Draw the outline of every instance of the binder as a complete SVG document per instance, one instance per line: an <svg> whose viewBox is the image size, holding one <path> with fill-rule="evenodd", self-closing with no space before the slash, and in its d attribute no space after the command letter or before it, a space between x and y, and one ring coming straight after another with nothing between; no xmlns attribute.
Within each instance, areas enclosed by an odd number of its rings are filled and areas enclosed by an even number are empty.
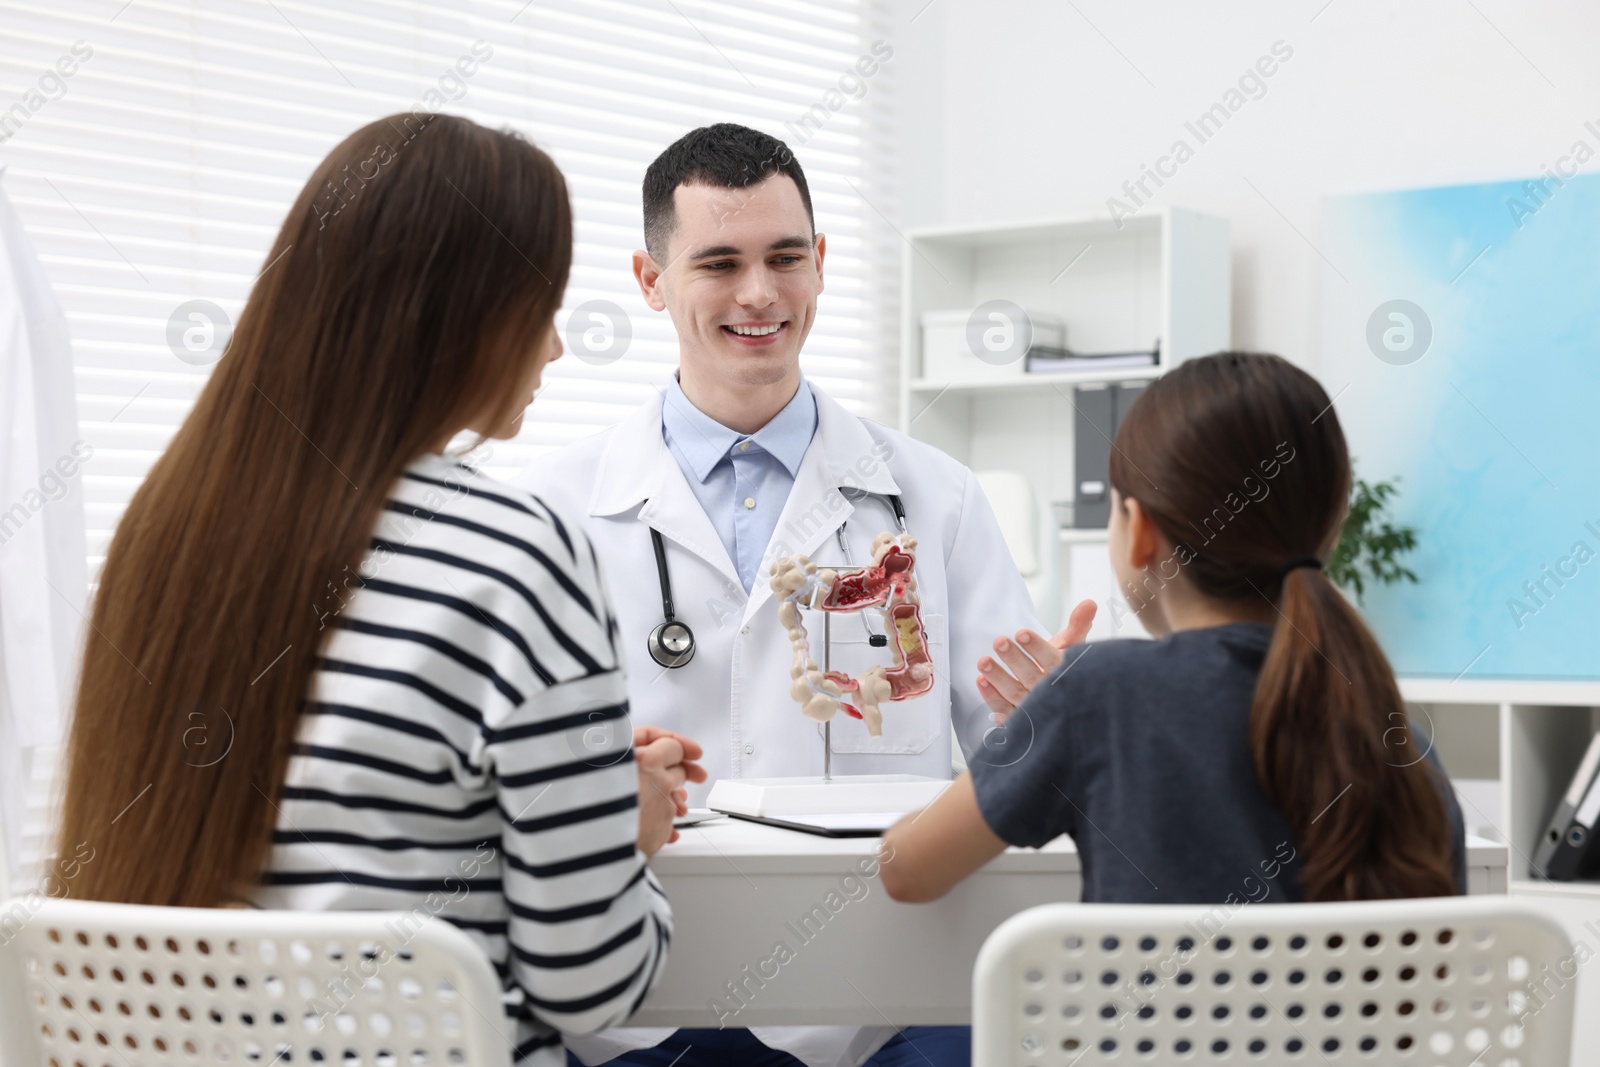
<svg viewBox="0 0 1600 1067"><path fill-rule="evenodd" d="M1128 410L1147 385L1144 381L1122 384L1078 386L1074 390L1074 495L1073 526L1082 529L1102 529L1108 526L1110 514L1109 465L1112 442Z"/></svg>
<svg viewBox="0 0 1600 1067"><path fill-rule="evenodd" d="M1540 840L1533 858L1533 876L1558 881L1570 881L1594 874L1600 866L1600 850L1594 847L1600 815L1600 757L1600 734L1595 734L1579 767Z"/></svg>
<svg viewBox="0 0 1600 1067"><path fill-rule="evenodd" d="M1109 467L1111 444L1115 431L1114 387L1107 385L1074 387L1073 401L1076 412L1074 423L1074 525L1081 529L1103 529L1108 526L1110 514Z"/></svg>
<svg viewBox="0 0 1600 1067"><path fill-rule="evenodd" d="M1119 429L1133 403L1146 389L1148 382L1136 381L1135 382L1123 383L1113 386L1113 426Z"/></svg>

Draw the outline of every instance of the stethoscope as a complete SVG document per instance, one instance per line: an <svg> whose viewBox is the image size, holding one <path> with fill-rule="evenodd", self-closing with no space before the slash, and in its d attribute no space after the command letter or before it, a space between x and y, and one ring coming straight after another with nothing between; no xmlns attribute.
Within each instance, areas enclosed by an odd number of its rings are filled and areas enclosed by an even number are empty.
<svg viewBox="0 0 1600 1067"><path fill-rule="evenodd" d="M686 623L676 620L669 570L666 561L664 540L659 531L651 526L650 530L661 592L664 620L650 632L647 641L649 656L663 668L679 668L688 664L695 655L696 641L692 631ZM885 496L891 507L902 532L907 532L906 514L900 495L890 494ZM843 523L837 531L837 538L847 564L853 565ZM884 647L887 643L887 635L873 633L862 614L862 625L868 629L869 643L874 647Z"/></svg>

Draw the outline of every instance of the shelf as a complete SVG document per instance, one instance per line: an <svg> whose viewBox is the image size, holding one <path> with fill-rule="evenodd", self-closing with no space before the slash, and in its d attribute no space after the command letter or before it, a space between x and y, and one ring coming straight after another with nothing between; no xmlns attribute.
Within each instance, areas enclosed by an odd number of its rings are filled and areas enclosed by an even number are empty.
<svg viewBox="0 0 1600 1067"><path fill-rule="evenodd" d="M921 244L981 248L1007 247L1019 244L1081 240L1108 240L1144 235L1159 235L1170 210L1163 209L1118 222L1102 214L1063 218L1057 217L1015 221L1001 224L957 225L920 227L907 231L908 239Z"/></svg>
<svg viewBox="0 0 1600 1067"><path fill-rule="evenodd" d="M1600 682L1573 680L1458 678L1406 676L1398 679L1403 698L1409 702L1452 704L1502 704L1600 707Z"/></svg>
<svg viewBox="0 0 1600 1067"><path fill-rule="evenodd" d="M1064 528L1059 529L1058 534L1061 542L1071 544L1094 543L1105 543L1108 539L1108 530L1103 528Z"/></svg>
<svg viewBox="0 0 1600 1067"><path fill-rule="evenodd" d="M1543 896L1595 898L1600 900L1600 882L1589 881L1556 882L1537 879L1512 879L1509 883L1510 891L1514 894L1523 894Z"/></svg>
<svg viewBox="0 0 1600 1067"><path fill-rule="evenodd" d="M1008 378L974 381L956 381L916 378L909 380L908 387L913 393L966 392L990 393L1011 391L1028 392L1043 386L1066 386L1144 380L1150 380L1158 377L1167 369L1161 366L1148 366L1037 374L1023 374Z"/></svg>

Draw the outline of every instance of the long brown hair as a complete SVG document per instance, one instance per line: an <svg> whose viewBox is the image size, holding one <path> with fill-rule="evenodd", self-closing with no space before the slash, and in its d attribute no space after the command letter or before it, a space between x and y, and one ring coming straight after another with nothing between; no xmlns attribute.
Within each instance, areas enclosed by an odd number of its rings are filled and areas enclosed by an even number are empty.
<svg viewBox="0 0 1600 1067"><path fill-rule="evenodd" d="M61 851L85 840L98 847L69 890L77 897L163 905L216 906L248 896L266 858L291 748L330 610L353 586L384 500L405 465L466 425L503 426L527 398L516 394L561 302L572 255L572 219L564 178L549 156L513 133L494 131L457 117L422 113L381 119L349 135L317 168L288 213L225 351L191 412L132 499L110 545L94 603L69 746Z"/></svg>
<svg viewBox="0 0 1600 1067"><path fill-rule="evenodd" d="M1201 593L1220 600L1272 605L1275 622L1250 712L1250 740L1259 784L1289 822L1303 860L1302 887L1307 900L1353 900L1455 894L1449 823L1437 772L1419 753L1391 667L1360 615L1318 567L1282 568L1292 560L1326 560L1343 523L1352 477L1346 442L1328 396L1312 376L1274 355L1229 352L1189 361L1152 383L1132 407L1115 438L1108 475L1121 497L1137 500L1174 549L1176 562Z"/></svg>

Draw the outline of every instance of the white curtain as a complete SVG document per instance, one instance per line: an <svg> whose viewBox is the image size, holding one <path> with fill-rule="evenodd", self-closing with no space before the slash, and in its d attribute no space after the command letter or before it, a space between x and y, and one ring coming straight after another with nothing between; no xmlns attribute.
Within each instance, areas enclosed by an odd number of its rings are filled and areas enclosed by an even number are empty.
<svg viewBox="0 0 1600 1067"><path fill-rule="evenodd" d="M0 895L22 890L31 875L43 834L42 799L36 796L30 812L28 783L36 770L42 770L60 736L75 670L86 588L85 512L81 473L93 452L79 436L72 356L67 321L12 204L0 188L0 826L6 882L0 882Z"/></svg>

